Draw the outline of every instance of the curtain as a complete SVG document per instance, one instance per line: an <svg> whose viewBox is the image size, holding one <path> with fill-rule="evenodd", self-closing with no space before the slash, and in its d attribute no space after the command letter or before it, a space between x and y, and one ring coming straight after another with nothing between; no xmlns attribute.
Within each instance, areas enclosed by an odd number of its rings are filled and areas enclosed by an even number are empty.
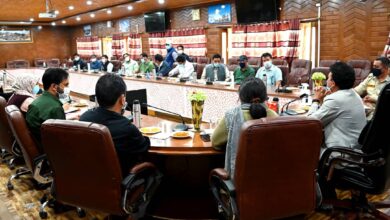
<svg viewBox="0 0 390 220"><path fill-rule="evenodd" d="M298 19L293 19L295 20L280 21L250 25L238 25L233 27L232 42L232 56L246 55L249 57L260 57L263 53L267 52L271 53L275 57L284 58L288 61L298 57L300 23Z"/></svg>
<svg viewBox="0 0 390 220"><path fill-rule="evenodd" d="M386 44L384 50L383 55L389 57L390 59L390 32L389 34L387 44L387 46Z"/></svg>
<svg viewBox="0 0 390 220"><path fill-rule="evenodd" d="M92 55L100 56L102 55L101 53L102 49L101 46L101 41L98 36L94 36L90 37L81 37L77 38L76 42L77 52L81 57L88 57L88 58Z"/></svg>
<svg viewBox="0 0 390 220"><path fill-rule="evenodd" d="M130 56L132 59L136 59L139 58L140 54L142 53L141 46L141 39L139 34L129 34L128 39L128 52Z"/></svg>
<svg viewBox="0 0 390 220"><path fill-rule="evenodd" d="M110 37L104 37L106 38L102 38L103 54L108 56L109 58L109 60L112 56L112 38Z"/></svg>
<svg viewBox="0 0 390 220"><path fill-rule="evenodd" d="M117 57L119 59L122 55L126 53L126 37L120 34L114 34L112 37L112 55Z"/></svg>
<svg viewBox="0 0 390 220"><path fill-rule="evenodd" d="M151 55L160 54L164 56L166 53L165 43L169 41L172 42L173 46L176 47L179 45L183 45L185 49L185 53L190 56L198 57L202 57L206 56L207 52L206 46L207 40L206 33L205 29L201 28L193 28L189 29L169 30L162 33L153 33L149 34L149 38L150 52Z"/></svg>

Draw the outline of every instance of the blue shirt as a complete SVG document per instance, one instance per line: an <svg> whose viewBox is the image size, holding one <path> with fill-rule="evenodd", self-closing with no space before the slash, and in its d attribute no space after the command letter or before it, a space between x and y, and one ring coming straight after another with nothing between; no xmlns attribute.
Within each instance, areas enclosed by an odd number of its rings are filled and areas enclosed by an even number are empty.
<svg viewBox="0 0 390 220"><path fill-rule="evenodd" d="M277 66L273 65L272 65L270 69L266 69L264 66L259 69L256 74L256 78L262 79L264 74L266 74L267 78L267 85L275 85L277 81L282 81L283 77L282 75L282 71Z"/></svg>
<svg viewBox="0 0 390 220"><path fill-rule="evenodd" d="M101 61L94 61L96 62L91 62L90 65L92 70L101 70L102 66L102 65Z"/></svg>

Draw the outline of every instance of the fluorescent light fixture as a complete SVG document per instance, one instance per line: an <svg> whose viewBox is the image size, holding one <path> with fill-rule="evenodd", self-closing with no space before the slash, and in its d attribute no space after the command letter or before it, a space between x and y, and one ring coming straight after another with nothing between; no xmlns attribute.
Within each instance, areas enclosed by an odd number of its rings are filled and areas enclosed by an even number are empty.
<svg viewBox="0 0 390 220"><path fill-rule="evenodd" d="M71 5L69 6L68 7L69 10L74 10L74 6Z"/></svg>

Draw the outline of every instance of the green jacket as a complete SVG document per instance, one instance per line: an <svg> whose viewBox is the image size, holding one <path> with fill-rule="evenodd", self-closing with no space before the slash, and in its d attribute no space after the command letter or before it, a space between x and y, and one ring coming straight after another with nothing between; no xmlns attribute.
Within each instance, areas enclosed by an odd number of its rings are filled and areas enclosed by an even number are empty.
<svg viewBox="0 0 390 220"><path fill-rule="evenodd" d="M39 145L41 140L41 135L40 130L42 123L49 119L66 119L64 111L62 104L59 99L48 92L44 91L42 95L33 101L29 106L26 116L26 121L29 128L34 137L38 142Z"/></svg>
<svg viewBox="0 0 390 220"><path fill-rule="evenodd" d="M255 71L252 67L248 66L247 66L244 72L240 67L237 67L234 72L234 80L236 84L240 84L247 78L251 76L255 77Z"/></svg>
<svg viewBox="0 0 390 220"><path fill-rule="evenodd" d="M155 67L152 61L148 61L150 62L141 63L139 69L140 72L143 73L147 73L147 72L151 73L154 71L152 70L156 68Z"/></svg>

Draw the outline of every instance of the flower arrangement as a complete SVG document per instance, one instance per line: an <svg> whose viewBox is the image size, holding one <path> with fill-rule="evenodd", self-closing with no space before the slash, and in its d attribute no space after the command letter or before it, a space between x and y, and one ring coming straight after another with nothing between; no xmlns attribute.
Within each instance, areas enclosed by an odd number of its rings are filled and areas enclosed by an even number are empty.
<svg viewBox="0 0 390 220"><path fill-rule="evenodd" d="M189 101L194 102L192 101L199 102L204 102L206 99L206 94L204 92L200 91L195 91L191 92L188 96Z"/></svg>
<svg viewBox="0 0 390 220"><path fill-rule="evenodd" d="M324 81L326 78L325 74L321 72L314 72L312 75L311 79L315 82L315 86L317 87L318 86L322 86L323 79Z"/></svg>

